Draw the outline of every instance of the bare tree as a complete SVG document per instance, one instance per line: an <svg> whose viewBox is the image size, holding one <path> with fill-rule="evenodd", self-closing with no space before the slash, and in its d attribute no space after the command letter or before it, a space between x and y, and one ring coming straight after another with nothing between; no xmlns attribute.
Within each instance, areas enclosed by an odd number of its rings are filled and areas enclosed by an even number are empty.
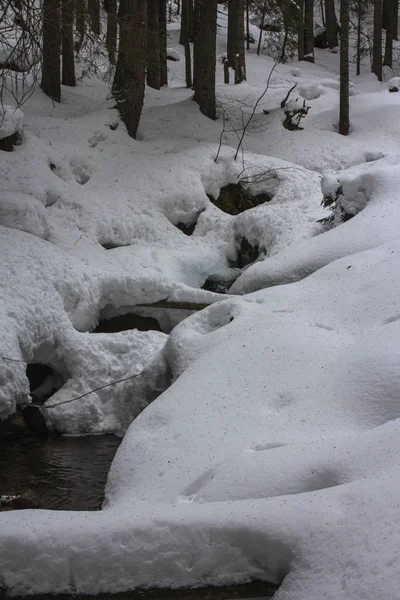
<svg viewBox="0 0 400 600"><path fill-rule="evenodd" d="M386 32L385 43L385 50L383 64L387 66L392 67L393 55L393 49L394 27L394 21L393 17L395 12L394 0L384 0L383 5L383 14L385 17Z"/></svg>

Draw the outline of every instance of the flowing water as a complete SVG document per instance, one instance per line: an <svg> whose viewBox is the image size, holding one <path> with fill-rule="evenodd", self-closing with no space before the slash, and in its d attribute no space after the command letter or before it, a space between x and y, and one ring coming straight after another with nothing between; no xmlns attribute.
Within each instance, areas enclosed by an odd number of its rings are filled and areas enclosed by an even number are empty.
<svg viewBox="0 0 400 600"><path fill-rule="evenodd" d="M104 489L109 469L121 439L113 435L91 435L82 437L58 436L39 437L35 436L24 436L14 439L0 442L0 498L6 496L20 496L15 502L3 502L1 507L54 509L59 510L99 510L104 498Z"/></svg>

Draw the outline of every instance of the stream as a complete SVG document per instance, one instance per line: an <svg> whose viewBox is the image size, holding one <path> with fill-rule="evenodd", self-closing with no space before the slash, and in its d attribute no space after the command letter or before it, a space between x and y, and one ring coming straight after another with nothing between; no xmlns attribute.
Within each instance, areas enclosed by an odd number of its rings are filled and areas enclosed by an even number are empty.
<svg viewBox="0 0 400 600"><path fill-rule="evenodd" d="M90 435L82 437L51 435L45 437L41 436L28 435L0 441L0 511L15 508L37 508L59 510L99 510L104 499L104 489L109 469L121 439L114 435Z"/></svg>

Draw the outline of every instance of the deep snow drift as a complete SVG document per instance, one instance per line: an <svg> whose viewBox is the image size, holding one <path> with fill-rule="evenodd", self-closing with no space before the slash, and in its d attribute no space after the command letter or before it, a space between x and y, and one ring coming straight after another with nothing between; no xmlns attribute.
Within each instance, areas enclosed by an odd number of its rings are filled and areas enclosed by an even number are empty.
<svg viewBox="0 0 400 600"><path fill-rule="evenodd" d="M64 102L55 108L38 92L26 106L23 144L1 159L0 246L2 253L1 323L0 408L2 418L29 400L25 363L42 362L62 374L67 383L47 401L48 406L144 370L144 375L48 411L59 430L72 433L128 430L111 467L101 513L34 511L0 513L0 585L12 594L121 591L136 587L221 585L257 578L282 584L275 597L280 600L396 600L399 587L399 398L400 256L399 229L400 149L398 133L400 97L363 75L352 95L352 134L347 140L334 132L339 94L335 72L323 66L328 57L321 51L317 65L280 65L256 117L260 123L245 138L245 163L233 160L236 136L227 133L219 161L215 162L221 123L202 118L183 85L183 60L170 67L171 89L149 92L138 141L129 140L108 101L104 84L91 80L66 93ZM93 333L98 320L107 316L142 310L174 325L190 312L162 313L145 306L161 301L212 304L177 325L169 336L161 331ZM247 178L269 173L253 190L271 193L272 201L232 217L209 201L225 184L236 182L243 170ZM243 106L259 96L273 62L249 53L247 84L218 87L220 102L228 104L232 123L238 119L237 99ZM259 248L259 260L242 271L227 297L200 289L210 274L231 273L242 239ZM312 107L303 132L286 132L278 105L294 81ZM338 198L337 218L342 206L353 218L328 230L316 221L330 214L320 207L322 193ZM197 223L191 237L176 228L177 223Z"/></svg>

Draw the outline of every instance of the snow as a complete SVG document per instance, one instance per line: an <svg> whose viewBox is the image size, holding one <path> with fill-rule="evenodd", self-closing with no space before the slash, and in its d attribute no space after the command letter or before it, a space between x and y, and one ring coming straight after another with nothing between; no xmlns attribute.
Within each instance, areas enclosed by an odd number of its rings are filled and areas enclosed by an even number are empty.
<svg viewBox="0 0 400 600"><path fill-rule="evenodd" d="M22 130L24 115L22 111L18 108L7 105L2 105L0 108L0 139L8 137L16 133L20 133Z"/></svg>
<svg viewBox="0 0 400 600"><path fill-rule="evenodd" d="M244 142L245 153L234 161L238 135L228 129L216 162L221 124L202 117L184 84L184 60L174 65L168 89L148 90L139 141L128 139L103 82L91 77L74 90L63 89L63 102L55 107L38 90L26 105L23 144L1 157L0 236L2 287L0 291L0 415L2 419L30 400L25 368L30 361L49 364L67 383L46 402L51 426L68 434L115 432L125 436L109 471L104 508L98 513L31 510L0 512L0 586L14 594L114 592L141 587L176 587L231 584L256 578L280 584L276 600L397 600L400 581L398 562L400 512L398 507L400 410L399 345L400 322L399 99L366 72L358 80L351 101L351 135L343 138L335 131L338 109L337 55L316 50L316 64L278 65ZM218 74L218 97L233 130L264 90L273 59L248 53L248 82L238 86L222 84L222 68ZM219 211L206 195L218 196L221 187L245 177L254 193L266 191L272 200L234 217ZM244 269L226 296L200 289L210 275L238 273L232 265L243 237L260 250L259 260ZM99 319L133 312L158 317L163 332L134 330L109 334L93 332ZM280 103L295 82L296 91L311 107L302 132L283 129ZM202 311L142 307L161 301L210 304ZM320 206L323 197L336 200L331 228L317 222L333 214ZM121 379L127 380L57 407L49 407ZM193 235L187 237L175 225L197 221ZM174 24L169 42L182 54ZM224 51L225 37L220 35L218 53Z"/></svg>

